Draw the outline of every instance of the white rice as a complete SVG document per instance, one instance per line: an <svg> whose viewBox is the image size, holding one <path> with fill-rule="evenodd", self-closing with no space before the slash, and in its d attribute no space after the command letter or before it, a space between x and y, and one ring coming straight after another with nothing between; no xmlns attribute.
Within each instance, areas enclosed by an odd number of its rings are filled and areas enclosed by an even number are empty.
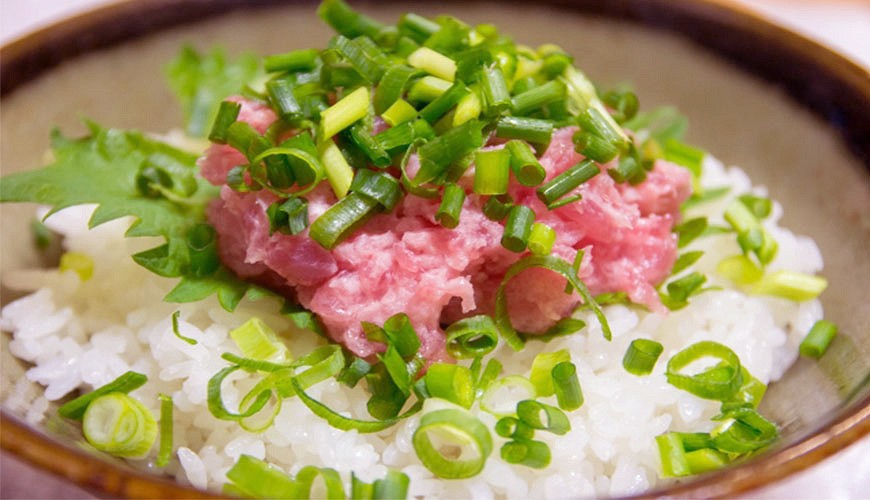
<svg viewBox="0 0 870 500"><path fill-rule="evenodd" d="M437 480L418 460L410 441L420 417L413 417L375 436L337 430L313 414L296 398L286 400L272 427L260 434L249 433L235 423L213 418L205 404L208 378L227 365L220 354L239 351L227 333L254 315L284 334L293 353L303 354L323 341L313 335L291 331L275 300L243 301L235 314L225 312L214 298L191 304L171 304L161 301L176 281L155 276L133 262L128 255L159 244L159 240L127 239L123 235L131 220L117 220L88 231L86 223L93 207L71 207L51 216L46 224L64 236L66 250L88 253L95 262L93 278L82 283L75 273L52 270L21 270L3 276L6 287L33 293L2 308L0 328L13 333L10 353L33 365L3 403L36 425L45 419L49 404L79 389L92 390L131 370L146 374L150 381L132 394L157 414L159 392L174 397L176 457L164 472L198 488L220 490L226 473L242 453L266 460L293 475L304 465L328 466L340 471L348 489L351 471L367 482L384 476L388 468L400 469L411 478L409 495L448 498L543 498L637 494L662 483L655 436L667 431L709 431L720 404L699 399L666 383L664 372L667 358L699 340L715 340L732 348L753 376L766 383L777 380L795 360L800 339L823 314L819 301L800 303L742 293L714 273L720 259L740 253L733 234L696 239L688 249L707 252L693 268L708 275L708 283L724 289L700 294L684 309L662 316L617 304L604 309L613 329L613 341L604 341L597 321L590 313L577 313L589 325L584 332L544 344L535 342L519 354L502 345L494 355L504 363L506 374L526 374L536 353L569 348L583 388L585 404L570 415L572 430L566 435L535 434L550 445L553 463L543 471L505 464L498 456L503 439L494 434L494 450L480 476L461 481ZM782 207L775 205L773 216L764 223L779 243L779 253L769 268L815 273L822 269L822 259L814 242L777 226ZM706 159L703 183L706 187L732 186L728 197L693 208L688 217L707 215L711 224L725 224L720 215L730 198L749 191L765 194L763 189L753 189L744 171ZM310 394L340 412L366 419L366 395L362 387L352 391L330 379L310 389ZM628 374L620 363L629 342L640 337L659 340L666 348L652 375L641 377ZM252 384L238 371L223 396L231 408ZM189 346L173 334L170 316L181 310L181 333L199 342ZM473 411L491 429L497 419L474 406ZM154 455L134 463L153 470ZM41 394L27 380L45 386ZM429 399L427 409L440 403Z"/></svg>

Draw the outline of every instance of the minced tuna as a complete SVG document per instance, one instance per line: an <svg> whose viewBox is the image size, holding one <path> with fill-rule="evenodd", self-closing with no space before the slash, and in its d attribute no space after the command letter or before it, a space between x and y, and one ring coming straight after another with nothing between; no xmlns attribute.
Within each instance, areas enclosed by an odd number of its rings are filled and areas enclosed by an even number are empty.
<svg viewBox="0 0 870 500"><path fill-rule="evenodd" d="M378 215L329 252L303 232L297 235L269 234L269 223L264 211L277 199L267 191L239 192L223 185L220 198L210 207L209 219L218 232L221 260L239 276L294 295L300 304L319 316L331 337L359 356L368 357L382 350L384 346L366 339L360 321L381 324L394 313L406 312L422 340L421 353L429 360L447 359L441 325L471 314L493 312L496 291L507 268L522 256L500 246L503 224L486 219L481 209L484 199L469 192L457 228L447 229L434 220L439 201L407 195L392 213ZM615 183L608 175L599 174L579 188L583 199L551 211L536 198L535 189L517 184L510 189L514 199L536 211L537 220L551 226L558 235L552 253L571 262L579 249L584 251L579 275L593 294L624 291L632 301L656 311L664 310L654 287L668 276L676 257L676 239L672 232L681 204L691 192L689 171L661 160L656 163L646 181L636 186ZM564 294L565 279L545 269L529 269L508 284L507 295L513 323L520 331L541 332L571 312L580 302L578 294ZM549 180L583 159L574 149L571 127L557 131L541 160ZM229 146L213 145L199 162L203 176L216 185L224 184L228 170L246 161L240 153ZM268 107L240 99L242 109L239 118L262 132L277 118ZM326 182L307 195L311 222L337 200Z"/></svg>

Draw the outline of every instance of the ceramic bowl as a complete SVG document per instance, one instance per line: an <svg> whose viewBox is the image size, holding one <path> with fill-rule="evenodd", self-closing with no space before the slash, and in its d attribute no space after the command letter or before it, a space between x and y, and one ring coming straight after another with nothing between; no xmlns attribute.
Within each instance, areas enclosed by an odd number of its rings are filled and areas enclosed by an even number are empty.
<svg viewBox="0 0 870 500"><path fill-rule="evenodd" d="M418 4L379 2L358 4L369 14L388 21L407 9L430 15L449 11L470 22L493 22L529 46L557 40L592 78L605 86L631 81L645 107L673 103L690 118L689 142L702 145L728 164L741 165L785 207L784 225L816 239L824 255L830 287L822 296L826 315L840 326L841 333L821 362L800 359L769 391L764 410L783 426L783 438L776 446L750 461L649 493L653 495L726 496L774 483L829 456L870 432L870 307L865 294L870 278L870 78L865 70L820 46L746 12L712 0L557 0L529 3L465 1L461 3ZM163 82L162 67L185 41L205 49L218 42L234 52L245 50L268 53L326 44L328 31L315 17L313 3L270 0L153 0L120 2L32 34L4 47L0 53L2 86L2 173L38 166L48 146L48 130L57 125L69 134L83 131L79 118L83 115L112 126L164 131L181 122L181 115ZM2 406L2 449L89 489L109 496L189 498L208 494L85 452L75 444L76 432L51 418L38 425L27 424L27 408ZM23 236L32 206L3 206L2 211L2 270L40 263ZM8 354L8 334L3 333L1 402L27 368ZM4 288L4 302L13 296Z"/></svg>

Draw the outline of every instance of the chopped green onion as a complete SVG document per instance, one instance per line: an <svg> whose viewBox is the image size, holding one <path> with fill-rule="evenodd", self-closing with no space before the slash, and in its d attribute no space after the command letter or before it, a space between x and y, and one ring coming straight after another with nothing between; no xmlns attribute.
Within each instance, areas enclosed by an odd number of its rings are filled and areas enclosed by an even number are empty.
<svg viewBox="0 0 870 500"><path fill-rule="evenodd" d="M592 160L586 159L572 166L548 182L539 187L536 191L538 198L546 205L551 206L564 196L599 173L600 169Z"/></svg>
<svg viewBox="0 0 870 500"><path fill-rule="evenodd" d="M532 224L531 231L528 242L528 247L531 253L537 255L547 255L550 253L556 238L556 232L549 226L542 223L536 222Z"/></svg>
<svg viewBox="0 0 870 500"><path fill-rule="evenodd" d="M446 91L437 97L424 107L419 113L420 117L430 123L434 123L452 108L458 104L469 92L467 88L460 82L456 82Z"/></svg>
<svg viewBox="0 0 870 500"><path fill-rule="evenodd" d="M691 471L686 455L680 435L674 432L655 436L662 468L662 475L665 477L676 477L690 475Z"/></svg>
<svg viewBox="0 0 870 500"><path fill-rule="evenodd" d="M474 192L478 194L487 195L497 195L506 193L508 187L510 175L510 152L504 148L475 152L475 165Z"/></svg>
<svg viewBox="0 0 870 500"><path fill-rule="evenodd" d="M338 381L351 388L355 387L359 380L371 371L372 365L363 359L358 357L353 357L351 362L336 378Z"/></svg>
<svg viewBox="0 0 870 500"><path fill-rule="evenodd" d="M518 139L544 146L549 144L554 128L553 122L541 119L509 116L506 116L499 119L496 124L496 136L505 139Z"/></svg>
<svg viewBox="0 0 870 500"><path fill-rule="evenodd" d="M239 103L228 101L222 101L210 132L208 136L209 141L220 144L226 144L227 140L227 130L232 123L236 122L241 106Z"/></svg>
<svg viewBox="0 0 870 500"><path fill-rule="evenodd" d="M179 319L180 311L175 311L171 317L171 324L174 335L181 340L191 345L197 345L197 340L185 336L180 333L179 324Z"/></svg>
<svg viewBox="0 0 870 500"><path fill-rule="evenodd" d="M535 212L530 208L524 205L515 205L509 210L501 241L501 245L510 251L519 253L525 251L535 218Z"/></svg>
<svg viewBox="0 0 870 500"><path fill-rule="evenodd" d="M372 433L381 431L394 425L401 420L410 416L418 412L422 408L420 404L413 406L404 413L393 418L376 421L366 421L354 419L340 414L331 409L322 403L312 398L305 393L302 387L296 379L291 379L291 383L297 396L314 414L322 418L333 427L337 429L346 431L355 430L361 433Z"/></svg>
<svg viewBox="0 0 870 500"><path fill-rule="evenodd" d="M383 172L377 172L367 169L358 169L350 188L351 191L362 194L375 200L387 211L392 211L401 198L402 193L398 182L393 176Z"/></svg>
<svg viewBox="0 0 870 500"><path fill-rule="evenodd" d="M480 75L481 90L483 99L483 103L487 116L495 116L499 115L511 107L511 99L507 84L503 73L500 68L496 67L484 68Z"/></svg>
<svg viewBox="0 0 870 500"><path fill-rule="evenodd" d="M320 51L316 49L301 49L285 53L267 56L263 58L264 69L268 72L295 72L308 71L314 69L317 65L317 61Z"/></svg>
<svg viewBox="0 0 870 500"><path fill-rule="evenodd" d="M410 37L419 43L423 43L436 32L441 28L440 25L422 16L410 12L402 14L397 24L399 31L405 35Z"/></svg>
<svg viewBox="0 0 870 500"><path fill-rule="evenodd" d="M494 321L487 315L477 315L456 321L445 329L446 339L446 347L449 354L458 359L463 359L482 356L490 352L498 345L498 334Z"/></svg>
<svg viewBox="0 0 870 500"><path fill-rule="evenodd" d="M278 338L275 332L257 317L252 317L242 325L230 331L229 335L237 345L245 357L260 360L280 362L290 358L289 350Z"/></svg>
<svg viewBox="0 0 870 500"><path fill-rule="evenodd" d="M713 341L702 341L691 345L673 356L668 362L666 376L669 383L680 389L685 390L701 398L723 401L727 400L739 390L743 383L740 359L731 349L724 345ZM718 359L725 363L720 367L725 369L722 377L715 377L705 376L711 372L702 372L696 375L689 375L681 373L684 368L698 360L709 357Z"/></svg>
<svg viewBox="0 0 870 500"><path fill-rule="evenodd" d="M551 453L547 444L540 441L527 439L510 441L504 444L500 450L500 454L503 460L508 463L523 465L532 468L540 469L545 468L550 464L551 458Z"/></svg>
<svg viewBox="0 0 870 500"><path fill-rule="evenodd" d="M715 449L709 448L704 448L686 452L685 455L686 462L692 474L700 474L706 472L720 469L729 463L730 460L726 454Z"/></svg>
<svg viewBox="0 0 870 500"><path fill-rule="evenodd" d="M438 209L435 215L435 219L443 226L449 228L455 228L459 223L461 210L466 197L465 192L463 188L454 183L445 185L443 197Z"/></svg>
<svg viewBox="0 0 870 500"><path fill-rule="evenodd" d="M522 116L549 103L562 99L565 95L565 86L560 80L552 80L548 82L533 88L514 96L511 100L514 115Z"/></svg>
<svg viewBox="0 0 870 500"><path fill-rule="evenodd" d="M384 29L384 25L375 20L356 11L350 7L342 0L323 0L319 6L317 12L320 17L336 31L347 37L352 38L362 35L377 39Z"/></svg>
<svg viewBox="0 0 870 500"><path fill-rule="evenodd" d="M553 385L552 370L558 364L564 362L570 362L570 354L567 348L549 353L540 353L533 359L530 375L530 380L534 386L538 397L543 397L552 396L555 390Z"/></svg>
<svg viewBox="0 0 870 500"><path fill-rule="evenodd" d="M298 483L285 473L276 467L246 454L241 454L234 465L226 473L226 477L237 490L245 496L256 498L293 498L302 497L303 493Z"/></svg>
<svg viewBox="0 0 870 500"><path fill-rule="evenodd" d="M475 398L481 398L502 371L503 366L497 359L490 359L483 370L476 382L475 389ZM482 358L475 358L476 361Z"/></svg>
<svg viewBox="0 0 870 500"><path fill-rule="evenodd" d="M779 434L776 425L765 418L753 409L744 407L733 411L728 416L731 420L723 425L724 428L713 432L713 442L716 449L730 453L752 453L774 442Z"/></svg>
<svg viewBox="0 0 870 500"><path fill-rule="evenodd" d="M339 243L350 236L357 228L364 224L375 211L379 205L378 201L363 194L352 192L333 205L311 224L309 233L311 238L328 250L333 248Z"/></svg>
<svg viewBox="0 0 870 500"><path fill-rule="evenodd" d="M404 313L397 313L386 320L384 326L384 330L391 344L395 346L402 357L407 358L416 354L420 347L421 343L416 331L412 325L408 316Z"/></svg>
<svg viewBox="0 0 870 500"><path fill-rule="evenodd" d="M160 394L158 396L161 404L160 409L160 414L159 429L160 439L158 455L155 464L158 467L165 467L169 462L173 449L173 401L171 396Z"/></svg>
<svg viewBox="0 0 870 500"><path fill-rule="evenodd" d="M389 67L382 77L373 97L373 105L376 113L382 114L400 99L409 81L416 70L400 63Z"/></svg>
<svg viewBox="0 0 870 500"><path fill-rule="evenodd" d="M799 348L800 354L804 356L818 359L824 354L837 333L837 326L832 322L825 320L818 320L811 328L808 334L801 342Z"/></svg>
<svg viewBox="0 0 870 500"><path fill-rule="evenodd" d="M372 495L371 499L378 500L403 499L407 497L410 480L408 476L400 471L392 470L388 470L387 475L382 479L375 480L373 484ZM358 497L354 495L352 497L356 500Z"/></svg>
<svg viewBox="0 0 870 500"><path fill-rule="evenodd" d="M429 368L424 378L427 391L430 396L450 401L467 409L471 407L475 397L474 385L471 370L465 366L443 363L433 363Z"/></svg>
<svg viewBox="0 0 870 500"><path fill-rule="evenodd" d="M381 145L379 141L372 136L371 128L367 126L360 120L348 129L351 141L354 146L358 147L375 166L380 167L386 167L390 165L392 161L389 155Z"/></svg>
<svg viewBox="0 0 870 500"><path fill-rule="evenodd" d="M551 371L553 386L559 407L563 410L568 411L573 411L581 407L584 402L584 398L578 377L576 371L576 366L570 362L563 361L556 364Z"/></svg>
<svg viewBox="0 0 870 500"><path fill-rule="evenodd" d="M495 221L501 221L507 216L513 206L512 200L509 195L504 195L500 196L493 196L488 198L483 207L483 214L489 219Z"/></svg>
<svg viewBox="0 0 870 500"><path fill-rule="evenodd" d="M419 426L413 436L414 449L424 466L437 476L446 479L458 479L476 476L481 471L492 449L492 439L486 427L477 419L464 411L452 409L435 410L422 416Z"/></svg>
<svg viewBox="0 0 870 500"><path fill-rule="evenodd" d="M518 375L511 375L494 381L485 389L481 399L481 408L485 411L498 416L508 416L515 413L516 404L520 401L536 397L536 390L534 385L526 378Z"/></svg>
<svg viewBox="0 0 870 500"><path fill-rule="evenodd" d="M482 104L480 99L477 94L477 91L472 89L460 100L455 109L452 122L452 126L455 127L474 119L476 119L480 116L482 109Z"/></svg>
<svg viewBox="0 0 870 500"><path fill-rule="evenodd" d="M527 143L517 140L512 140L507 142L505 149L510 152L510 166L520 184L527 186L536 186L543 182L546 175L545 170L535 156L531 148Z"/></svg>
<svg viewBox="0 0 870 500"><path fill-rule="evenodd" d="M91 401L84 413L82 421L82 429L85 439L96 449L121 457L140 458L147 454L155 442L158 428L153 414L139 401L122 392L112 392L100 396Z"/></svg>
<svg viewBox="0 0 870 500"><path fill-rule="evenodd" d="M483 145L484 139L482 135L482 124L476 120L472 120L450 130L421 146L418 150L421 167L412 181L415 187L442 178L452 164L471 152Z"/></svg>
<svg viewBox="0 0 870 500"><path fill-rule="evenodd" d="M573 135L573 141L575 145L575 150L585 157L593 160L599 163L606 163L612 160L619 154L619 150L617 146L603 138L592 133L579 131Z"/></svg>
<svg viewBox="0 0 870 500"><path fill-rule="evenodd" d="M667 290L672 301L678 304L685 304L689 297L697 293L700 288L706 281L706 277L698 272L694 272L667 284Z"/></svg>
<svg viewBox="0 0 870 500"><path fill-rule="evenodd" d="M409 121L413 119L417 116L417 110L406 101L403 99L399 98L385 111L381 115L385 122L392 127Z"/></svg>
<svg viewBox="0 0 870 500"><path fill-rule="evenodd" d="M76 273L81 281L87 281L93 276L94 268L94 261L89 255L82 252L70 251L62 254L60 258L59 271L62 272L72 271Z"/></svg>
<svg viewBox="0 0 870 500"><path fill-rule="evenodd" d="M751 291L756 294L777 296L798 302L811 300L817 298L826 288L828 283L825 278L788 270L780 270L763 276Z"/></svg>
<svg viewBox="0 0 870 500"><path fill-rule="evenodd" d="M218 419L238 421L256 414L265 407L272 395L272 388L260 387L260 392L245 399L249 400L254 399L243 411L240 407L238 413L234 413L226 407L222 395L222 386L223 382L227 377L242 368L238 364L224 368L219 371L209 379L207 390L207 403L210 413Z"/></svg>
<svg viewBox="0 0 870 500"><path fill-rule="evenodd" d="M769 216L772 210L772 202L769 198L748 194L740 195L737 199L742 203L759 219L763 219Z"/></svg>
<svg viewBox="0 0 870 500"><path fill-rule="evenodd" d="M375 84L380 80L384 73L384 69L389 63L388 58L372 40L371 38L364 36L357 37L352 40L338 34L330 43L330 47L341 53L356 71L370 83Z"/></svg>
<svg viewBox="0 0 870 500"><path fill-rule="evenodd" d="M534 429L517 418L509 416L498 420L494 428L496 434L504 438L517 439L532 439L534 435Z"/></svg>
<svg viewBox="0 0 870 500"><path fill-rule="evenodd" d="M602 100L610 108L615 111L611 114L618 123L623 123L634 118L639 110L639 101L635 93L628 90L612 90L605 93Z"/></svg>
<svg viewBox="0 0 870 500"><path fill-rule="evenodd" d="M406 399L409 396L412 383L411 376L405 361L394 345L390 344L384 353L378 356L396 386L401 392Z"/></svg>
<svg viewBox="0 0 870 500"><path fill-rule="evenodd" d="M319 140L324 141L366 116L368 112L370 99L369 96L369 91L367 87L359 87L327 109L320 113L321 119L318 136Z"/></svg>
<svg viewBox="0 0 870 500"><path fill-rule="evenodd" d="M634 339L629 346L623 358L622 363L625 370L635 375L647 375L651 373L659 357L662 353L664 348L661 343L647 339Z"/></svg>
<svg viewBox="0 0 870 500"><path fill-rule="evenodd" d="M299 197L293 197L286 200L279 200L269 206L266 213L270 223L270 235L277 231L287 234L295 235L305 230L308 226L308 203L306 199Z"/></svg>
<svg viewBox="0 0 870 500"><path fill-rule="evenodd" d="M724 259L718 264L716 269L719 274L733 282L742 285L748 285L756 283L764 276L764 271L751 260L744 255L736 255Z"/></svg>
<svg viewBox="0 0 870 500"><path fill-rule="evenodd" d="M522 400L517 405L517 417L524 423L534 429L543 430L559 435L563 435L570 431L571 427L570 422L564 412L556 407L544 404L534 400Z"/></svg>
<svg viewBox="0 0 870 500"><path fill-rule="evenodd" d="M84 394L64 404L58 409L58 413L63 417L80 421L83 417L87 407L93 400L103 395L116 392L124 393L128 393L144 385L148 381L147 376L133 371L128 371L109 383L96 389L89 393Z"/></svg>
<svg viewBox="0 0 870 500"><path fill-rule="evenodd" d="M430 102L434 100L444 93L453 86L452 82L432 76L426 76L413 83L408 91L407 99L412 102Z"/></svg>
<svg viewBox="0 0 870 500"><path fill-rule="evenodd" d="M295 79L291 77L282 77L271 80L266 83L266 89L271 103L278 113L284 120L291 121L301 118L304 114L301 106L296 98L294 91L295 85Z"/></svg>
<svg viewBox="0 0 870 500"><path fill-rule="evenodd" d="M434 76L447 81L453 82L456 74L456 62L452 59L428 47L421 47L407 57L407 61L410 66L420 69Z"/></svg>
<svg viewBox="0 0 870 500"><path fill-rule="evenodd" d="M584 131L602 139L618 149L623 149L629 142L619 126L614 121L608 112L602 108L591 106L577 116L580 126Z"/></svg>
<svg viewBox="0 0 870 500"><path fill-rule="evenodd" d="M620 159L616 167L607 170L608 175L616 182L620 183L630 182L634 185L636 177L643 174L643 171L641 166L635 158L631 156L626 156Z"/></svg>

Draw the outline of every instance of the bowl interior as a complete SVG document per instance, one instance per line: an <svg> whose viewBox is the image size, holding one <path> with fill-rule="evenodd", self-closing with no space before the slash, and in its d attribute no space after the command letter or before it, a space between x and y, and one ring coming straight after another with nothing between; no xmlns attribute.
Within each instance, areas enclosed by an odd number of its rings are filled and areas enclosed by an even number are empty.
<svg viewBox="0 0 870 500"><path fill-rule="evenodd" d="M870 263L866 250L870 244L870 201L867 168L852 156L835 130L789 98L782 89L747 74L676 35L605 18L589 17L564 8L474 2L442 8L429 4L364 4L367 14L389 21L408 9L427 14L450 12L471 23L492 22L527 45L557 42L576 58L578 66L603 87L630 82L646 109L665 104L674 105L690 118L689 142L702 146L727 164L740 165L786 209L783 225L815 239L821 248L830 285L822 298L826 315L840 326L841 334L821 363L799 360L783 380L773 385L765 401L769 413L785 427L782 449L814 433L867 396L870 370L870 307L863 294L870 279ZM3 174L39 166L49 145L49 130L56 126L71 136L84 132L80 116L108 125L162 133L181 123L181 112L164 83L163 68L184 42L205 50L218 43L234 54L249 50L261 54L325 45L331 32L316 18L312 5L291 5L274 9L255 9L176 28L74 59L46 73L3 98L0 131ZM2 228L0 271L41 264L38 255L31 249L27 233L33 206L1 206ZM26 368L7 353L8 334L3 335L1 398L5 414L28 420L27 408L5 403ZM58 433L50 418L34 425L53 439ZM4 304L15 292L3 288ZM771 478L786 474L785 468Z"/></svg>

